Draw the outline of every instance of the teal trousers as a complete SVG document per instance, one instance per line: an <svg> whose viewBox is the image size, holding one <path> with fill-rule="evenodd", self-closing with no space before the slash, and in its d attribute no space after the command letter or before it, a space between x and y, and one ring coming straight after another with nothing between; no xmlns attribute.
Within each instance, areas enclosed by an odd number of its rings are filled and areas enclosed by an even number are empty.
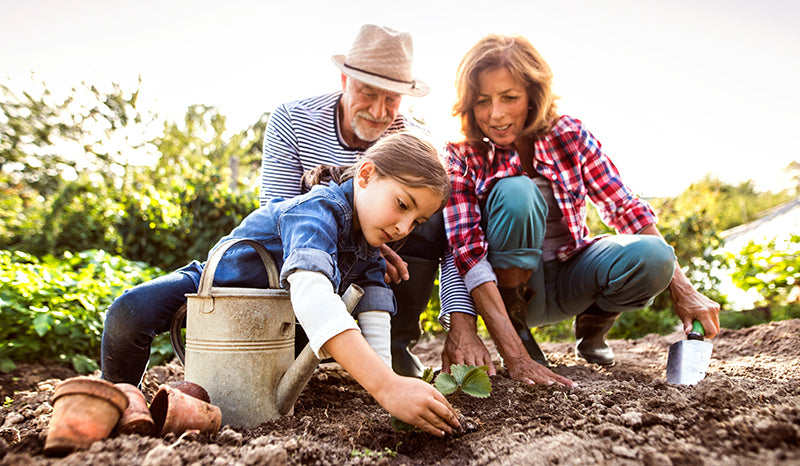
<svg viewBox="0 0 800 466"><path fill-rule="evenodd" d="M648 235L614 235L602 238L574 255L565 262L556 260L542 261L542 245L546 231L547 203L533 180L525 176L503 178L493 187L483 213L484 229L489 246L488 260L494 269L517 267L534 271L527 285L537 292L528 309L527 324L532 327L555 323L571 318L594 306L608 312L619 312L642 309L650 304L655 296L669 285L675 269L674 249L659 237Z"/></svg>

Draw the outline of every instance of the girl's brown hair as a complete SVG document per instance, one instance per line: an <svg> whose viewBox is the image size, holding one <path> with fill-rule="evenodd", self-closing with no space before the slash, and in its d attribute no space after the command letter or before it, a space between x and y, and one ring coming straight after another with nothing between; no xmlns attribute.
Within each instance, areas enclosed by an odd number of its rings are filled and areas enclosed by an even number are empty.
<svg viewBox="0 0 800 466"><path fill-rule="evenodd" d="M381 138L364 153L360 162L354 165L338 167L321 165L305 173L302 179L304 192L316 184L322 184L332 180L339 183L352 179L362 163L367 160L373 163L376 175L380 177L389 177L409 187L416 188L420 187L429 188L441 196L442 200L439 210L443 208L449 197L451 188L449 177L436 149L431 143L408 132L400 132Z"/></svg>
<svg viewBox="0 0 800 466"><path fill-rule="evenodd" d="M453 115L461 118L461 132L469 143L486 148L485 135L478 126L474 116L473 108L479 96L479 79L482 73L502 68L506 69L521 83L527 92L530 108L523 133L524 137L535 139L547 133L558 116L556 102L557 97L552 90L553 75L549 66L540 54L525 37L517 35L510 36L491 34L482 39L469 50L462 60L458 68L456 80L457 99L453 107Z"/></svg>

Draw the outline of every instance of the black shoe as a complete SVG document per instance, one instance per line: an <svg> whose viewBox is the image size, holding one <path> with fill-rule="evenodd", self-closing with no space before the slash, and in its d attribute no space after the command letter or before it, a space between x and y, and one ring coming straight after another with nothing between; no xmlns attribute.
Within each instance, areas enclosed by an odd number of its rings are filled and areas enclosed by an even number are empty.
<svg viewBox="0 0 800 466"><path fill-rule="evenodd" d="M605 337L612 327L616 319L621 314L604 311L594 305L576 317L574 327L576 339L576 355L586 360L587 362L604 366L614 366L615 358L612 348L605 342Z"/></svg>
<svg viewBox="0 0 800 466"><path fill-rule="evenodd" d="M531 358L539 364L549 368L550 363L533 337L530 329L527 325L525 317L527 313L528 305L535 295L535 291L523 284L516 287L498 287L509 317L523 344Z"/></svg>
<svg viewBox="0 0 800 466"><path fill-rule="evenodd" d="M409 280L396 284L391 285L397 304L397 313L391 317L391 338L392 368L399 375L421 378L424 370L424 366L418 357L411 352L422 334L420 322L420 315L426 308L432 292L439 265L438 261L402 256L408 264Z"/></svg>
<svg viewBox="0 0 800 466"><path fill-rule="evenodd" d="M413 340L406 344L401 341L392 341L391 348L392 363L393 369L396 373L403 376L421 378L424 370L425 369L420 359L414 354L410 350L409 346L416 344L416 340Z"/></svg>

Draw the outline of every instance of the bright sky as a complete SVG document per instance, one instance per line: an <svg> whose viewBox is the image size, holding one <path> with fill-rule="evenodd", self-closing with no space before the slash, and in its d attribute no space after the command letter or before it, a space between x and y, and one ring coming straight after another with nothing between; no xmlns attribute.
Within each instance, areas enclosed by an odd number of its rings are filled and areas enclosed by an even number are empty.
<svg viewBox="0 0 800 466"><path fill-rule="evenodd" d="M449 115L455 95L453 85L456 67L466 51L486 33L518 33L527 36L553 68L561 112L579 118L601 142L632 189L646 196L675 195L709 172L729 182L752 179L774 190L781 169L800 157L796 143L800 123L800 3L795 0L583 0L539 1L407 0L403 1L139 0L135 1L81 0L0 0L0 68L4 77L18 82L34 71L54 92L84 82L101 85L115 81L132 90L140 73L143 79L141 103L164 116L177 121L191 104L217 105L233 129L243 128L282 102L336 90L340 85L338 70L329 56L346 53L362 23L376 23L412 33L415 46L415 75L431 87L429 96L403 99L426 119L438 140L458 138L458 125Z"/></svg>

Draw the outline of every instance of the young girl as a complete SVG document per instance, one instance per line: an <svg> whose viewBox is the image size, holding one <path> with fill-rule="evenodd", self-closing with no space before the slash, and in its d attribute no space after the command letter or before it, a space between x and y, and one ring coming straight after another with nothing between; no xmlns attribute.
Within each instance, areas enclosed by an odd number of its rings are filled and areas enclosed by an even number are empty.
<svg viewBox="0 0 800 466"><path fill-rule="evenodd" d="M305 181L314 185L310 192L287 200L275 199L252 213L214 248L230 238L250 238L263 244L271 254L280 272L280 286L289 290L294 311L316 355L321 358L331 356L391 414L432 434L441 436L459 426L454 410L439 392L421 380L399 376L392 371L389 349L390 316L395 310L393 293L384 282L385 264L377 248L384 243L404 238L418 225L443 208L450 191L449 179L434 146L408 133L399 133L382 139L368 150L358 164L345 169L322 168L308 174ZM102 340L102 378L114 382L138 384L146 366L153 336L168 329L173 316L186 301L185 294L196 293L204 264L194 261L184 268L126 291L108 309ZM244 246L231 249L220 262L215 273L215 286L268 287L268 280L261 260L252 248ZM353 282L366 291L355 310L359 323L348 313L340 296ZM328 187L318 184L331 179Z"/></svg>

